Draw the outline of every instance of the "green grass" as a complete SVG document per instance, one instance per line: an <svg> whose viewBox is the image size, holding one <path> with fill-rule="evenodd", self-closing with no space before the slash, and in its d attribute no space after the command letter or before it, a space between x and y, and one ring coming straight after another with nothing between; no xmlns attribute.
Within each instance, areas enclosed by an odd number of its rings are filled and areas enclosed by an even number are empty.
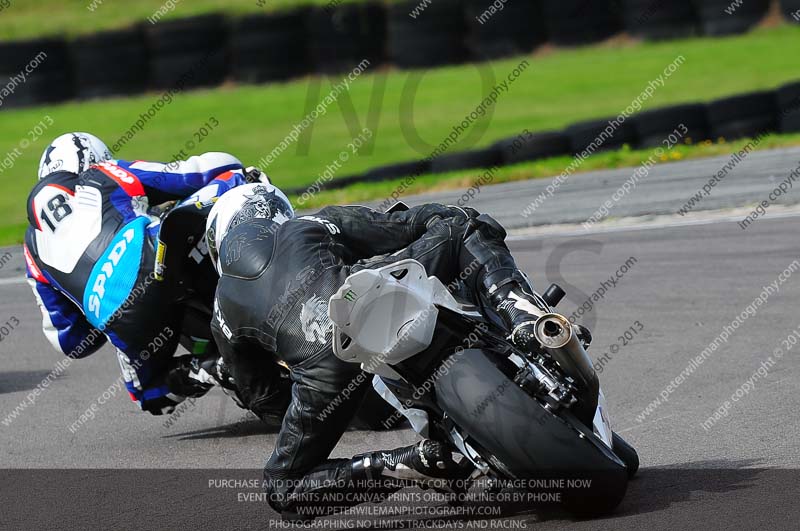
<svg viewBox="0 0 800 531"><path fill-rule="evenodd" d="M0 13L0 40L10 40L53 35L64 35L71 36L124 27L147 19L166 4L168 0L11 0L11 5ZM234 15L269 12L301 5L326 5L330 0L264 0L260 6L256 0L181 0L175 3L175 7L160 20L166 20L216 12ZM89 10L88 6L95 6L94 12Z"/></svg>
<svg viewBox="0 0 800 531"><path fill-rule="evenodd" d="M499 100L492 114L475 125L488 127L476 145L488 145L500 138L518 135L525 128L535 131L559 128L578 120L619 114L680 53L687 61L645 105L645 110L674 103L711 99L741 92L774 87L800 77L798 58L800 28L786 25L733 38L685 40L651 44L615 44L530 56L530 67ZM336 175L354 174L378 165L425 157L428 151L410 145L403 132L403 123L412 122L423 140L436 145L482 98L479 72L474 64L427 71L418 86L411 120L401 121L400 102L404 96L414 95L409 82L420 74L385 69L357 79L349 93L317 120L309 137L307 154L297 152L299 144L292 145L268 170L280 185L291 187L308 185L345 149L352 136L341 110L351 101L360 127L368 125L375 130L374 148L351 158ZM319 81L310 78L284 84L219 88L180 94L117 154L122 159L169 160L212 115L221 123L194 151L219 150L232 152L249 165L269 153L304 116L309 88ZM134 98L112 99L0 112L0 161L19 144L46 114L55 122L42 137L25 149L12 168L0 172L5 193L0 197L1 227L19 226L25 219L25 196L33 183L40 154L52 136L72 130L89 130L112 144L158 98L155 93ZM386 89L375 122L366 121L374 87L384 84ZM501 81L520 58L482 66ZM319 99L312 100L312 107L329 92L330 82L323 79ZM442 176L421 178L418 182L433 186ZM453 151L474 146L461 143ZM547 171L559 173L557 164Z"/></svg>

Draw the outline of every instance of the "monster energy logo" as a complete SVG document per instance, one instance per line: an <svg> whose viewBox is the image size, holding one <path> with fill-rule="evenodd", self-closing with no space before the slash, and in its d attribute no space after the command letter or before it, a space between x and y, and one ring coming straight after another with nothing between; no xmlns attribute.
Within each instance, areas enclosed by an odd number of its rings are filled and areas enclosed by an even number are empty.
<svg viewBox="0 0 800 531"><path fill-rule="evenodd" d="M350 290L348 290L348 292L344 294L344 299L351 302L355 301L357 297L354 291Z"/></svg>

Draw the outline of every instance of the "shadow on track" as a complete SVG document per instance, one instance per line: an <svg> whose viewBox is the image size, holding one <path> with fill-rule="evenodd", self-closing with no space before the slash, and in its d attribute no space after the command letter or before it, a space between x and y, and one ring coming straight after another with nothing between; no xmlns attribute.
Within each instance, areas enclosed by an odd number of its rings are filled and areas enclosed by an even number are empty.
<svg viewBox="0 0 800 531"><path fill-rule="evenodd" d="M232 438L249 436L263 434L276 434L280 429L281 423L277 420L268 424L248 415L238 421L230 424L205 429L162 436L164 438L181 440L196 440L222 438ZM363 432L373 431L365 428L357 422L356 422L347 429L348 433L354 431ZM386 431L393 431L407 429L407 424L402 423Z"/></svg>
<svg viewBox="0 0 800 531"><path fill-rule="evenodd" d="M278 432L280 428L280 422L267 424L256 418L246 416L245 418L236 422L230 424L204 429L162 436L162 438L171 439L176 439L180 441L187 440L197 440L223 438L233 438L264 434L274 434Z"/></svg>
<svg viewBox="0 0 800 531"><path fill-rule="evenodd" d="M634 481L630 483L626 496L614 517L663 511L675 505L696 501L699 494L729 494L762 485L766 471L762 468L754 468L760 463L755 460L732 461L724 460L716 460L684 464L671 467L643 469Z"/></svg>
<svg viewBox="0 0 800 531"><path fill-rule="evenodd" d="M572 529L640 529L644 520L653 522L677 521L694 518L698 524L707 518L709 526L729 519L731 523L742 516L741 512L755 500L759 503L769 503L769 493L777 494L786 489L791 489L800 483L800 471L751 468L759 465L758 461L722 461L690 462L672 467L642 469L639 475L629 483L627 494L621 505L610 515L587 518L568 513L557 504L499 504L499 513L493 513L491 519L516 519L520 529L527 528L547 529L568 527ZM414 520L422 529L444 520L457 527L458 523L475 522L487 517L443 517ZM707 502L712 499L718 502L722 497L731 505L728 511L708 510ZM408 528L407 521L399 524L397 529ZM797 508L784 510L797 513ZM481 525L471 524L477 528Z"/></svg>
<svg viewBox="0 0 800 531"><path fill-rule="evenodd" d="M788 493L800 486L800 470L754 468L764 465L756 460L716 460L680 464L674 466L642 469L635 479L630 482L626 496L620 506L610 515L587 519L570 514L553 505L535 508L504 506L502 518L525 515L541 529L560 528L567 525L572 529L641 529L644 525L659 523L656 527L685 528L689 527L713 529L742 526L746 528L772 527L775 523L774 518L780 515L796 514L800 511ZM769 511L761 510L765 506L771 506Z"/></svg>
<svg viewBox="0 0 800 531"><path fill-rule="evenodd" d="M51 371L41 370L35 371L18 371L0 372L0 394L10 393L23 391L27 391L33 389L47 377Z"/></svg>

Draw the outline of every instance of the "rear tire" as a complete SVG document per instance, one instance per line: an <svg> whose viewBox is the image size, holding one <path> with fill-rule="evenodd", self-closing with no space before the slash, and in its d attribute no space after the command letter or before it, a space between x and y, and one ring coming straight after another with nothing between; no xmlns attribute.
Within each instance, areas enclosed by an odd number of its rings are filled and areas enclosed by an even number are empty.
<svg viewBox="0 0 800 531"><path fill-rule="evenodd" d="M621 501L627 489L628 473L624 463L584 425L568 412L554 415L510 380L495 364L493 354L471 348L447 359L442 365L449 369L436 380L435 387L437 403L500 476L510 479L564 481L563 485L549 493L558 492L562 503L569 511L584 514L603 514L611 512ZM535 484L527 484L533 488L528 493L538 493L543 490ZM589 482L581 486L570 482Z"/></svg>
<svg viewBox="0 0 800 531"><path fill-rule="evenodd" d="M635 476L638 471L640 462L637 451L619 435L615 432L613 433L612 444L614 453L624 462L628 470L628 478L631 479Z"/></svg>

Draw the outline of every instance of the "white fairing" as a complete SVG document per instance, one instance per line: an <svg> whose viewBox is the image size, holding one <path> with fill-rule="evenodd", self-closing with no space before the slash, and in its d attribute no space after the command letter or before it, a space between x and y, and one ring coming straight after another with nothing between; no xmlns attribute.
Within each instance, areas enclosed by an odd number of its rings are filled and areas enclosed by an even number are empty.
<svg viewBox="0 0 800 531"><path fill-rule="evenodd" d="M594 417L593 424L594 433L611 449L613 448L612 438L613 434L608 411L604 395L601 389L599 392L597 409Z"/></svg>
<svg viewBox="0 0 800 531"><path fill-rule="evenodd" d="M385 401L391 405L407 419L411 425L414 431L423 437L428 437L429 418L426 412L420 409L406 407L386 385L380 377L376 375L373 379L373 386L377 394L382 397Z"/></svg>
<svg viewBox="0 0 800 531"><path fill-rule="evenodd" d="M328 308L329 316L334 325L334 354L345 362L360 363L363 370L374 375L373 385L380 396L406 416L418 433L423 434L427 431L428 419L424 412L405 407L379 377L400 380L401 376L390 367L417 354L430 347L440 307L444 307L463 314L474 314L470 309L459 304L442 283L434 277L428 277L423 266L415 260L404 260L382 268L363 270L349 276L342 287L331 298ZM593 432L611 449L613 435L604 394L600 390L593 425Z"/></svg>
<svg viewBox="0 0 800 531"><path fill-rule="evenodd" d="M390 366L409 358L426 349L431 343L438 315L437 306L448 307L460 312L460 306L441 282L434 277L428 277L424 267L416 260L404 260L383 268L363 270L350 276L336 294L331 297L328 309L330 317L335 326L334 335L334 353L341 359L348 362L359 363L366 372L395 379L400 377Z"/></svg>

